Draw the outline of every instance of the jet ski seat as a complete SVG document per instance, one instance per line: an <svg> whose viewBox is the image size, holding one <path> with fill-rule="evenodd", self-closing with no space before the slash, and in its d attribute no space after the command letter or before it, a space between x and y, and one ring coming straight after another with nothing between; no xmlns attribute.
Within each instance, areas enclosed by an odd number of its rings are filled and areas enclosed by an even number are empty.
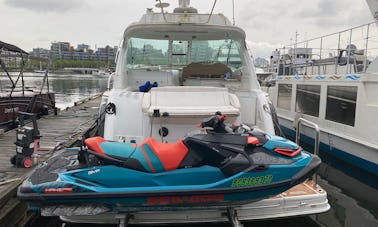
<svg viewBox="0 0 378 227"><path fill-rule="evenodd" d="M150 137L145 140L139 146L143 147L146 153L148 148L150 148L153 152L160 160L163 166L166 171L171 170L177 169L184 158L187 154L189 150L182 141L183 140L179 140L175 143L163 143L156 141L154 138Z"/></svg>
<svg viewBox="0 0 378 227"><path fill-rule="evenodd" d="M125 143L108 141L101 137L93 137L85 140L85 143L88 148L94 152L90 152L101 159L106 159L106 163L111 164L120 165L124 167L149 172L162 172L177 169L182 161L188 153L188 149L182 141L180 140L175 143L161 143L152 138L148 138L138 145L134 143Z"/></svg>

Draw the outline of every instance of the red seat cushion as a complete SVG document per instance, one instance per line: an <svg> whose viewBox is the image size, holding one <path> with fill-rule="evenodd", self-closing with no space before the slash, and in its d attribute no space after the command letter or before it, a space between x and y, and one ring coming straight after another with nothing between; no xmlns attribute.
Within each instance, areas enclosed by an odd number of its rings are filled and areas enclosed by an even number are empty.
<svg viewBox="0 0 378 227"><path fill-rule="evenodd" d="M84 144L90 149L102 155L106 155L105 154L100 145L103 142L108 142L103 137L97 136L98 137L93 137L85 139Z"/></svg>
<svg viewBox="0 0 378 227"><path fill-rule="evenodd" d="M148 138L141 144L148 144L155 154L160 160L164 167L166 171L171 170L177 169L180 164L188 152L188 149L182 141L183 140L180 140L175 143L162 143L157 141L153 138Z"/></svg>

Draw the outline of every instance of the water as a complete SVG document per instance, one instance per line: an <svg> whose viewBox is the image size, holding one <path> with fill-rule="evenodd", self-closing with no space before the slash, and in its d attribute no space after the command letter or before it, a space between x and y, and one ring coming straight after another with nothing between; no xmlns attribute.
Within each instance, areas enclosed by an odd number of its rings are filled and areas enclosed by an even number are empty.
<svg viewBox="0 0 378 227"><path fill-rule="evenodd" d="M328 198L331 205L330 211L321 214L302 217L263 221L255 221L244 223L244 226L249 227L263 226L266 227L283 227L281 226L296 227L302 226L311 227L342 227L367 226L369 227L378 226L378 190L351 177L340 170L349 166L343 166L338 163L335 168L331 165L322 165L319 172L322 177L318 182L328 193ZM85 98L104 91L107 84L107 78L100 78L89 75L57 75L51 74L49 78L51 90L56 93L56 104L58 108L63 109L73 105L75 101ZM29 226L61 226L62 224L59 219L42 217L34 220ZM34 74L26 74L25 81L27 86L38 87L42 84L42 76ZM87 226L115 226L113 225L65 224L66 227ZM221 223L210 224L210 225L219 227L230 226L229 224ZM7 78L2 76L0 80L2 87L7 83ZM174 225L177 226L209 226L209 224L204 224L188 225Z"/></svg>
<svg viewBox="0 0 378 227"><path fill-rule="evenodd" d="M101 92L105 91L107 86L107 77L96 77L91 75L79 74L49 74L49 78L50 91L54 92L56 101L56 107L60 109L64 109L68 107L73 106L76 101L92 96ZM44 74L24 73L25 87L29 87L35 89L39 91L41 87L43 82L43 78ZM10 86L11 84L9 80L6 76L1 74L0 81L0 87L5 88ZM12 77L15 82L18 74L14 74ZM21 80L16 84L21 85Z"/></svg>
<svg viewBox="0 0 378 227"><path fill-rule="evenodd" d="M56 106L61 109L65 109L66 107L73 106L76 101L86 98L105 91L107 84L107 78L103 77L94 77L90 75L72 75L61 77L63 76L53 75L50 79L51 88L56 95Z"/></svg>

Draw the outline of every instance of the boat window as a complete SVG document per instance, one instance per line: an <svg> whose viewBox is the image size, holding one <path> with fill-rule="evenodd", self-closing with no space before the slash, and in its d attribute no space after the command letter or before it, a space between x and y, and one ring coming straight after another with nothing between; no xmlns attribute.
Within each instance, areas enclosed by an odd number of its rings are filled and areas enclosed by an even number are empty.
<svg viewBox="0 0 378 227"><path fill-rule="evenodd" d="M186 65L187 63L188 42L189 41L176 41L175 39L172 43L172 65Z"/></svg>
<svg viewBox="0 0 378 227"><path fill-rule="evenodd" d="M292 93L292 85L290 84L279 84L278 87L278 101L277 105L278 107L283 109L290 110Z"/></svg>
<svg viewBox="0 0 378 227"><path fill-rule="evenodd" d="M140 68L152 66L167 65L184 66L194 62L207 63L222 63L227 66L233 71L240 68L242 63L241 50L241 45L239 41L230 39L214 40L194 40L190 41L184 40L167 40L135 38L136 37L128 39L127 58L127 68ZM171 51L168 50L171 45Z"/></svg>
<svg viewBox="0 0 378 227"><path fill-rule="evenodd" d="M354 126L355 122L356 101L357 97L357 86L327 86L327 96L326 115L326 119L347 125Z"/></svg>
<svg viewBox="0 0 378 227"><path fill-rule="evenodd" d="M127 64L129 68L140 68L144 66L163 65L168 65L168 48L169 44L168 40L143 39L141 38L131 38L128 40L127 59Z"/></svg>
<svg viewBox="0 0 378 227"><path fill-rule="evenodd" d="M297 93L296 98L296 112L298 112L309 115L317 117L319 116L320 93L320 85L297 85L297 90L296 88Z"/></svg>
<svg viewBox="0 0 378 227"><path fill-rule="evenodd" d="M210 63L215 62L220 62L230 67L233 71L237 69L241 66L241 57L240 53L241 45L239 41L228 39L223 40L192 40L191 57L191 62L206 62Z"/></svg>

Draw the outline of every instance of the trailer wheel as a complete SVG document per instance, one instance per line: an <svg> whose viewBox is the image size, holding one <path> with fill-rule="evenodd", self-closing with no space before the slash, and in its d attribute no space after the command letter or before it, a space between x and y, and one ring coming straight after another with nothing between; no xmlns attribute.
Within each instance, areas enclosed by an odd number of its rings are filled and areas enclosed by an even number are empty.
<svg viewBox="0 0 378 227"><path fill-rule="evenodd" d="M22 161L23 167L28 168L30 168L32 165L32 159L29 157L25 157Z"/></svg>
<svg viewBox="0 0 378 227"><path fill-rule="evenodd" d="M11 157L10 160L11 164L16 165L16 157L17 159L16 155L15 155Z"/></svg>

